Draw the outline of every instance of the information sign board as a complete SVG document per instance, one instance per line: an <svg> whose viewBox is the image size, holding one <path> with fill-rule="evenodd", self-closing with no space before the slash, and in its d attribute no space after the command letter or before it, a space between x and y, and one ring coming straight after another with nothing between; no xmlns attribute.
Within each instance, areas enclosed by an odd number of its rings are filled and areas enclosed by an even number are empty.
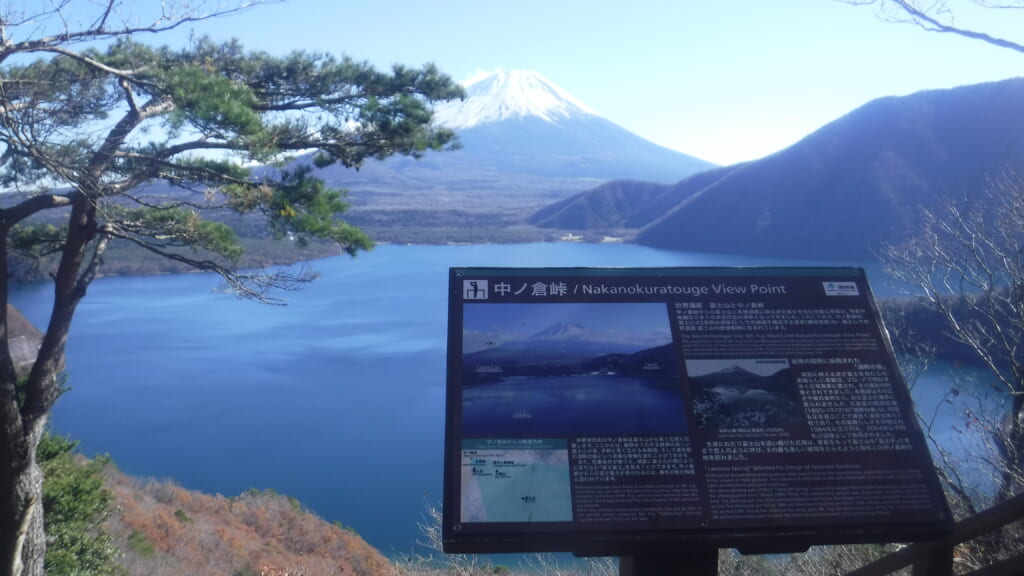
<svg viewBox="0 0 1024 576"><path fill-rule="evenodd" d="M621 555L662 546L737 547L770 551L821 543L929 540L950 530L951 517L862 268L793 268L579 268L575 269L453 268L450 272L443 543L448 552L522 552L552 550Z"/></svg>

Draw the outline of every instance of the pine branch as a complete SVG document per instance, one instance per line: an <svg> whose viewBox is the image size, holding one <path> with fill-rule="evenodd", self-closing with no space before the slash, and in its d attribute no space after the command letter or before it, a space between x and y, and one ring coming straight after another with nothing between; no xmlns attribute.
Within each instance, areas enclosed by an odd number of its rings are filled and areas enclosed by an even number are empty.
<svg viewBox="0 0 1024 576"><path fill-rule="evenodd" d="M261 303L275 305L285 305L287 300L271 295L276 291L292 291L315 279L317 275L307 268L301 268L296 274L284 270L268 273L240 273L213 260L189 257L154 244L146 242L132 235L113 231L109 231L111 237L124 240L161 257L181 263L197 270L218 274L231 292L240 298L254 300Z"/></svg>

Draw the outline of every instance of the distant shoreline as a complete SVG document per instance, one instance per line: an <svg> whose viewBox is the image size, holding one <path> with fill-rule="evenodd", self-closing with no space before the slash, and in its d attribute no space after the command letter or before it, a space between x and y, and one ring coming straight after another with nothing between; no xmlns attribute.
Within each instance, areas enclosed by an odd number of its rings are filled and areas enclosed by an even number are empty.
<svg viewBox="0 0 1024 576"><path fill-rule="evenodd" d="M392 230L391 231L364 229L378 245L461 246L496 244L557 243L619 243L625 241L620 237L609 237L602 234L574 234L570 240L562 238L570 232L542 230L530 227L481 230L434 229L430 228ZM313 241L303 248L293 241L282 239L245 237L240 239L246 249L237 267L241 269L256 269L275 266L286 266L344 254L340 247L323 241ZM147 276L194 273L199 271L182 263L163 258L138 248L114 241L108 249L97 277ZM24 263L13 270L12 277L17 282L30 283L49 278L56 269L56 260L52 258L40 264L38 271L32 271Z"/></svg>

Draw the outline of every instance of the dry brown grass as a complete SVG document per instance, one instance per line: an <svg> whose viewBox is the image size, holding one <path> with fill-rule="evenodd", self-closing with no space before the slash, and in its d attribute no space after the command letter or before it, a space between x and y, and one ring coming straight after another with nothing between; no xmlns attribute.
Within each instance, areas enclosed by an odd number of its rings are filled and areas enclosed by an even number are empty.
<svg viewBox="0 0 1024 576"><path fill-rule="evenodd" d="M142 481L111 471L107 483L115 496L119 512L108 520L106 527L125 554L122 562L129 575L175 576L193 574L262 576L395 575L396 571L386 558L351 531L330 524L303 508L295 500L279 494L251 491L234 498L188 491L167 481Z"/></svg>

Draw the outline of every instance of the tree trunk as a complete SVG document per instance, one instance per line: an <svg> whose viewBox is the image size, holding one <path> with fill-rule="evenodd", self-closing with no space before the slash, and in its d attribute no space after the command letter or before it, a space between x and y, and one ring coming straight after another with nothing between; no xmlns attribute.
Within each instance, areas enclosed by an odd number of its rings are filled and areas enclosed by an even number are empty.
<svg viewBox="0 0 1024 576"><path fill-rule="evenodd" d="M38 465L34 462L19 480L16 492L27 502L31 503L31 508L26 511L26 524L23 535L19 535L21 542L21 553L22 569L19 575L15 570L15 576L43 576L46 545L44 529L42 473Z"/></svg>
<svg viewBox="0 0 1024 576"><path fill-rule="evenodd" d="M1003 457L1007 460L1003 469L996 497L996 502L1000 502L1012 497L1021 491L1024 472L1024 396L1018 394L1012 398L1011 407L1004 430L1004 436Z"/></svg>
<svg viewBox="0 0 1024 576"><path fill-rule="evenodd" d="M3 417L0 427L0 502L0 576L43 576L46 545L43 513L42 472L36 461L36 450L43 434L49 411L60 392L57 375L63 367L65 342L77 304L84 295L89 279L79 279L79 273L88 244L95 232L95 207L88 197L79 194L73 201L68 233L55 282L55 296L49 324L35 362L21 390L24 398L18 398L17 379L5 341L0 359L0 368L6 375L0 375L0 411ZM4 252L0 264L6 264L6 229L0 242ZM6 311L6 287L0 288L1 304ZM7 321L4 313L0 333L7 335Z"/></svg>
<svg viewBox="0 0 1024 576"><path fill-rule="evenodd" d="M46 416L26 421L21 415L17 375L10 355L7 310L8 287L5 280L0 285L0 374L0 413L3 421L0 425L0 576L42 576L44 572L45 541L42 496L42 472L36 462L35 453L46 422ZM0 270L7 270L7 227L0 231Z"/></svg>
<svg viewBox="0 0 1024 576"><path fill-rule="evenodd" d="M35 459L35 450L41 436L43 426L40 422L28 436L31 447L29 462L21 466L11 466L4 469L0 485L10 497L0 508L0 533L4 535L0 541L0 574L7 576L43 576L46 544L44 529L43 507L42 472Z"/></svg>

